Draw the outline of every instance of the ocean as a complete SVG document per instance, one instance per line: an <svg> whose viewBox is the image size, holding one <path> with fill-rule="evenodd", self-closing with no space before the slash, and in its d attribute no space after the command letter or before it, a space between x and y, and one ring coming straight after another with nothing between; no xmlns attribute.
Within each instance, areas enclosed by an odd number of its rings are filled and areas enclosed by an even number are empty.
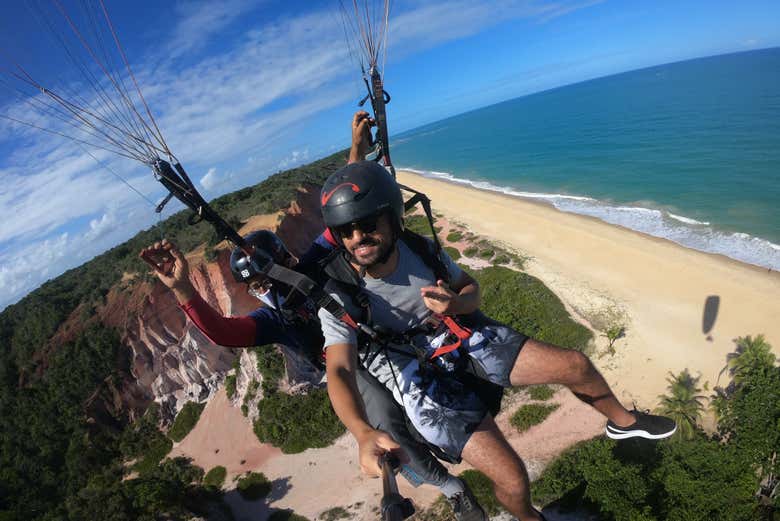
<svg viewBox="0 0 780 521"><path fill-rule="evenodd" d="M775 48L685 61L622 73L525 96L462 114L393 136L391 147L395 168L521 197L544 201L563 211L586 215L700 250L720 254L754 265L780 270L780 48ZM434 201L434 206L445 206L446 202Z"/></svg>

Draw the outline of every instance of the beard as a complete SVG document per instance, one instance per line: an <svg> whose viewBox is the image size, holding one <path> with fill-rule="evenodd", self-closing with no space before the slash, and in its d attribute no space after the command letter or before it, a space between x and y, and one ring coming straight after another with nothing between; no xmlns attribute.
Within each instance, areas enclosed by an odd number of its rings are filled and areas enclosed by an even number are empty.
<svg viewBox="0 0 780 521"><path fill-rule="evenodd" d="M370 237L365 237L362 241L350 250L350 255L353 261L361 267L368 268L386 261L392 251L393 244L379 240L374 239Z"/></svg>

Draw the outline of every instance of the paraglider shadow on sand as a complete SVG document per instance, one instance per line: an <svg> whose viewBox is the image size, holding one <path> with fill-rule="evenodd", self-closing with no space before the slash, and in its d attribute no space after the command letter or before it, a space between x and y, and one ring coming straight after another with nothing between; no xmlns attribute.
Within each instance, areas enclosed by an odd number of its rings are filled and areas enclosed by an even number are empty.
<svg viewBox="0 0 780 521"><path fill-rule="evenodd" d="M264 497L252 500L244 498L236 488L225 492L223 497L224 501L230 508L233 514L235 521L263 521L269 518L276 511L286 509L270 506L275 502L284 497L292 488L290 481L290 476L282 478L276 479L271 482L271 488L269 493Z"/></svg>
<svg viewBox="0 0 780 521"><path fill-rule="evenodd" d="M702 322L702 332L706 337L707 341L712 342L713 338L711 334L712 329L716 321L719 309L720 297L716 295L711 295L706 298L704 304Z"/></svg>

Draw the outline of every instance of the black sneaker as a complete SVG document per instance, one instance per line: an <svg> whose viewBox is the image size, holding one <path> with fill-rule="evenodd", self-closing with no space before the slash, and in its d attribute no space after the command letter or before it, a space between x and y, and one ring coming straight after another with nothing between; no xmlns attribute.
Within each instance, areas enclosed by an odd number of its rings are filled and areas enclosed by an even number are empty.
<svg viewBox="0 0 780 521"><path fill-rule="evenodd" d="M466 483L461 480L464 487L464 491L456 494L454 496L447 498L451 505L457 521L487 521L487 517L484 511L479 504Z"/></svg>
<svg viewBox="0 0 780 521"><path fill-rule="evenodd" d="M606 428L606 435L612 439L624 439L634 437L640 437L653 440L663 439L671 436L676 432L677 426L674 420L666 417L653 415L646 412L641 412L636 409L630 412L635 416L636 420L633 424L626 427L619 427L611 421L608 422Z"/></svg>

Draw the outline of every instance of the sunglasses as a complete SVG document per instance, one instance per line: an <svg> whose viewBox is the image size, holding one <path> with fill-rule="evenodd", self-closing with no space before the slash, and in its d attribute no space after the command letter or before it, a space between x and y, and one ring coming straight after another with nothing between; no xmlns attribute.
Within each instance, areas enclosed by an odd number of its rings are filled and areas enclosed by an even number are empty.
<svg viewBox="0 0 780 521"><path fill-rule="evenodd" d="M247 293L256 298L260 298L268 293L273 285L270 279L265 278L261 280L254 280L248 283L247 288Z"/></svg>
<svg viewBox="0 0 780 521"><path fill-rule="evenodd" d="M337 235L343 239L347 239L351 238L355 230L359 230L364 234L370 234L375 232L378 226L378 222L382 214L380 214L371 216L349 223L334 227L334 230Z"/></svg>

